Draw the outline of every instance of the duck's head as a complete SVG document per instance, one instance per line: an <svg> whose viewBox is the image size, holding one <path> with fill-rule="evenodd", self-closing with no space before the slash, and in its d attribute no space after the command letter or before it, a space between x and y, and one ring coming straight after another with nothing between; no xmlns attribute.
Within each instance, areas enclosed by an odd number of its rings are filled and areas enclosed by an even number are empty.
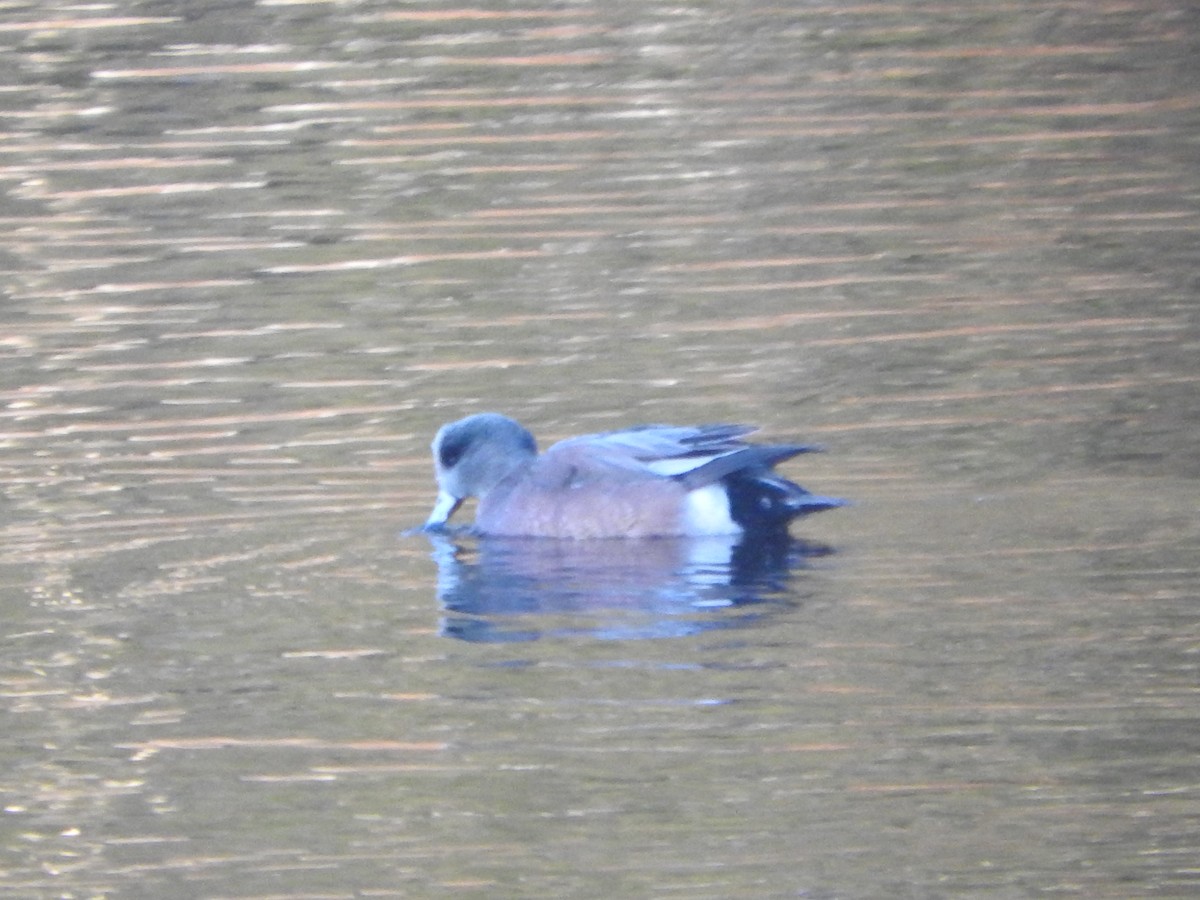
<svg viewBox="0 0 1200 900"><path fill-rule="evenodd" d="M515 471L531 462L537 455L536 441L530 432L513 419L496 413L480 413L446 424L439 429L432 444L436 476L439 490L437 499L424 527L435 530L445 525L464 500L470 497L482 497Z"/></svg>

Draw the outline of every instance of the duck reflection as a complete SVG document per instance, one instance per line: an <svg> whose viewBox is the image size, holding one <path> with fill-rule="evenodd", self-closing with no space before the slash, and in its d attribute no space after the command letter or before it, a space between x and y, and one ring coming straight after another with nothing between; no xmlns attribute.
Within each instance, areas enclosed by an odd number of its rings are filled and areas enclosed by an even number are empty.
<svg viewBox="0 0 1200 900"><path fill-rule="evenodd" d="M771 605L795 599L788 585L793 570L806 566L811 558L832 552L828 547L795 539L787 535L585 541L429 535L438 567L438 596L443 612L439 628L441 635L474 642L515 642L565 636L588 636L598 639L647 639L683 636L743 625L760 617Z"/></svg>

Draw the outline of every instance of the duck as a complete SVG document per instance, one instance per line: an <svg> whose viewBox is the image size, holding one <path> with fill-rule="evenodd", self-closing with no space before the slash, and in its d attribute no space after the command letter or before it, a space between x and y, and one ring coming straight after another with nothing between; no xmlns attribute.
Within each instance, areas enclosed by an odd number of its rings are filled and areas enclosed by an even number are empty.
<svg viewBox="0 0 1200 900"><path fill-rule="evenodd" d="M444 424L431 443L439 494L421 532L448 532L450 519L468 498L478 498L472 533L482 536L525 537L569 539L648 538L787 533L789 524L798 517L847 505L844 499L813 494L773 471L777 463L821 448L802 444L753 444L741 439L758 430L755 426L720 424L687 426L647 425L563 439L540 453L533 434L513 418L487 411Z"/></svg>

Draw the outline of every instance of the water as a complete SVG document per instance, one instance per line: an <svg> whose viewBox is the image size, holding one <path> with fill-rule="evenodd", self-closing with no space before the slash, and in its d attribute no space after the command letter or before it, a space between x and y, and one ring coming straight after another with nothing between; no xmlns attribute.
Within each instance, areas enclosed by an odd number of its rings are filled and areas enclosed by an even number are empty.
<svg viewBox="0 0 1200 900"><path fill-rule="evenodd" d="M4 13L0 220L4 225L0 408L2 675L0 889L14 897L731 896L881 897L1194 896L1197 886L1197 304L1196 14L1184 4L612 6L454 7L269 2L254 6L33 7ZM541 556L399 535L424 519L434 496L428 443L441 422L487 408L518 416L544 441L646 421L761 423L766 438L822 442L829 452L783 465L801 484L857 503L801 522L795 545L748 566L724 547Z"/></svg>

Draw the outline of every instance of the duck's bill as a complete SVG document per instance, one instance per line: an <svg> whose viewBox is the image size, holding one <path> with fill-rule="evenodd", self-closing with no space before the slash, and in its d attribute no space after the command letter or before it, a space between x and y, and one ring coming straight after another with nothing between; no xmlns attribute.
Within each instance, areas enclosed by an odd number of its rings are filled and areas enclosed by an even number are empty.
<svg viewBox="0 0 1200 900"><path fill-rule="evenodd" d="M459 498L445 492L439 492L436 502L423 527L427 531L436 531L443 530L447 522L463 502L462 498Z"/></svg>

